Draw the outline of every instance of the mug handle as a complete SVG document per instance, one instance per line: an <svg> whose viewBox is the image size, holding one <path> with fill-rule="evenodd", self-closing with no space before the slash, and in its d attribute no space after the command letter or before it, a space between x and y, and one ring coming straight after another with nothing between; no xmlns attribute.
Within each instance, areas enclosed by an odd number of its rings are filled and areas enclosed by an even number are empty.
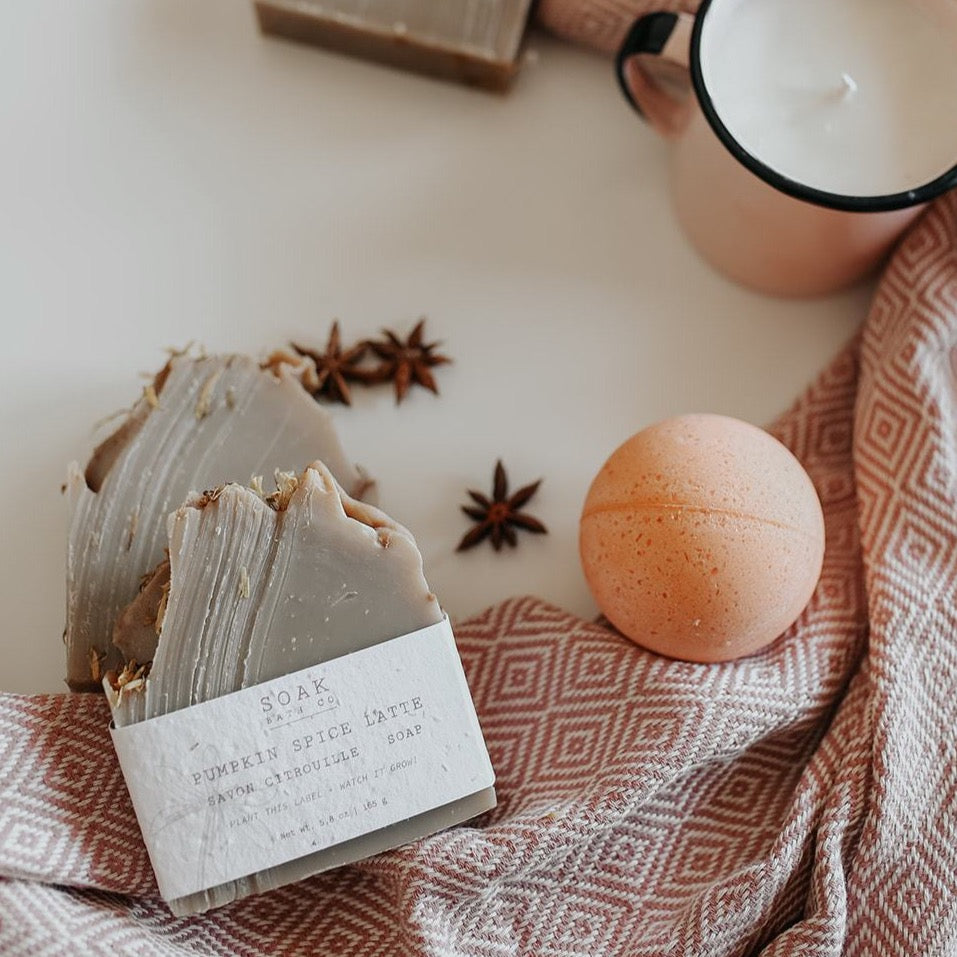
<svg viewBox="0 0 957 957"><path fill-rule="evenodd" d="M656 12L641 17L631 27L616 55L616 72L622 92L634 109L655 129L667 138L674 138L682 132L692 112L692 102L689 66L690 46L694 17L686 13Z"/></svg>

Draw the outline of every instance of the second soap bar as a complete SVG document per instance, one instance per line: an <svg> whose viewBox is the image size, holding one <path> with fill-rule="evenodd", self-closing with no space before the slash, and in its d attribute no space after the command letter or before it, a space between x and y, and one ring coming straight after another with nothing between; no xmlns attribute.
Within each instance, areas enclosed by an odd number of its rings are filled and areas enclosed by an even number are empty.
<svg viewBox="0 0 957 957"><path fill-rule="evenodd" d="M516 73L531 0L353 0L256 0L255 6L261 31L311 43L395 66L495 90L506 90Z"/></svg>

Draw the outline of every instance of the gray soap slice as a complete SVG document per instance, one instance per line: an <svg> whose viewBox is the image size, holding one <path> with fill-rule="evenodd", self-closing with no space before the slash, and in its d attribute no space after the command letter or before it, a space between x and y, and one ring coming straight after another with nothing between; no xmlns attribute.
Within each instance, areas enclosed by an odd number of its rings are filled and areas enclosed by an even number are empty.
<svg viewBox="0 0 957 957"><path fill-rule="evenodd" d="M169 587L158 647L149 673L127 670L105 682L117 727L168 713L418 630L443 619L442 612L424 577L421 556L410 532L379 510L345 495L323 463L314 462L300 476L282 475L279 492L268 498L234 484L194 498L169 517ZM197 913L404 844L477 815L495 806L494 788L487 788L454 802L313 854L169 903L175 915Z"/></svg>
<svg viewBox="0 0 957 957"><path fill-rule="evenodd" d="M305 390L299 378L316 370L300 360L298 366L279 360L264 370L253 358L237 355L195 357L183 354L174 356L145 391L118 429L97 448L84 472L73 462L66 485L70 514L67 562L67 682L72 690L99 690L102 673L121 664L122 653L110 643L117 616L136 596L142 579L162 558L167 541L166 517L192 491L215 487L229 481L248 482L253 475L273 475L276 469L299 470L318 456L326 463L341 484L354 495L367 494L369 483L345 457L330 416Z"/></svg>

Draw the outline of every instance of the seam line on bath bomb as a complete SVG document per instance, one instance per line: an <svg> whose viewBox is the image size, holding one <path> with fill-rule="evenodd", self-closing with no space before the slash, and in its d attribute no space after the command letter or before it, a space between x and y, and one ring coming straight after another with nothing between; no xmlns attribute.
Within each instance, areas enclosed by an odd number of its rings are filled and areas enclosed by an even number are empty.
<svg viewBox="0 0 957 957"><path fill-rule="evenodd" d="M617 502L593 506L582 513L582 520L599 513L640 509L689 512L708 515L722 515L767 525L789 531L806 538L811 539L816 537L804 530L779 521L734 510L708 506L698 506L673 503L641 502Z"/></svg>

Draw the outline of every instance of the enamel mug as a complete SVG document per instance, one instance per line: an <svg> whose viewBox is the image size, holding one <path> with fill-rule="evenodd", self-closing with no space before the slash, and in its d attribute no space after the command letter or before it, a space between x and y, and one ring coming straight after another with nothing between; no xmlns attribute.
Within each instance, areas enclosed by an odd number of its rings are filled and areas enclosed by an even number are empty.
<svg viewBox="0 0 957 957"><path fill-rule="evenodd" d="M716 268L745 286L776 295L809 296L834 291L868 275L885 259L899 237L928 201L957 185L957 5L950 0L703 0L696 14L650 13L633 24L615 61L623 93L650 125L673 143L670 160L671 191L677 218L694 246Z"/></svg>

